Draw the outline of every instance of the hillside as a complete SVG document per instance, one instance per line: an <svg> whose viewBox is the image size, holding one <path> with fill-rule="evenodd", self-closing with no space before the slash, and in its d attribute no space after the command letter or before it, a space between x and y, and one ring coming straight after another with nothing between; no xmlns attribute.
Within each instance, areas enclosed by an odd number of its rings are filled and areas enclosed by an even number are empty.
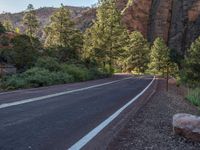
<svg viewBox="0 0 200 150"><path fill-rule="evenodd" d="M66 6L66 8L70 9L72 16L71 16L74 21L75 21L77 28L83 30L90 25L90 24L95 17L95 14L94 9L90 9L89 7L80 7ZM36 13L39 21L40 21L41 27L42 28L46 26L49 22L49 19L52 14L57 10L57 8L49 7L46 7L42 8L36 9ZM19 28L23 31L22 23L21 22L23 18L24 14L24 12L19 12L21 13L13 13L15 14L8 13L4 14L0 14L0 21L2 22L7 18L12 21L13 25L16 27L21 27ZM41 32L40 34L42 34Z"/></svg>

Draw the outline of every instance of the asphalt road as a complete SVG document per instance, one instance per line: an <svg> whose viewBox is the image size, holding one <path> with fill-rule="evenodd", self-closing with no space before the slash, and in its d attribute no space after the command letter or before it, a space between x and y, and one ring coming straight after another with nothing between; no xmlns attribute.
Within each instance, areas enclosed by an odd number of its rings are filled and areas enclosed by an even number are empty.
<svg viewBox="0 0 200 150"><path fill-rule="evenodd" d="M139 78L133 77L131 78L127 75L119 75L112 78L73 84L55 86L35 89L23 90L5 93L0 93L0 150L66 150L106 119L123 106L138 94L152 81L152 77L147 77ZM47 95L52 95L48 98L42 98L34 101L35 98ZM28 100L26 99L33 99L31 102L25 101L27 103L19 103L23 100ZM65 91L73 91L75 92L68 93ZM63 92L63 94L57 95L55 94ZM83 88L83 90L76 90ZM89 86L90 88L84 88Z"/></svg>

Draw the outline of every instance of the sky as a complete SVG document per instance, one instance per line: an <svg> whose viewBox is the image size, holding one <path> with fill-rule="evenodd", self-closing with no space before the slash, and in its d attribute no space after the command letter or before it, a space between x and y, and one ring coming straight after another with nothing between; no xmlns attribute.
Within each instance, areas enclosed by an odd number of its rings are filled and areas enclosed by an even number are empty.
<svg viewBox="0 0 200 150"><path fill-rule="evenodd" d="M29 4L33 4L35 8L45 7L59 7L62 2L64 5L77 6L90 6L96 3L97 3L98 0L0 0L0 13L4 12L2 11L14 13L15 12L19 12L25 10L28 5Z"/></svg>

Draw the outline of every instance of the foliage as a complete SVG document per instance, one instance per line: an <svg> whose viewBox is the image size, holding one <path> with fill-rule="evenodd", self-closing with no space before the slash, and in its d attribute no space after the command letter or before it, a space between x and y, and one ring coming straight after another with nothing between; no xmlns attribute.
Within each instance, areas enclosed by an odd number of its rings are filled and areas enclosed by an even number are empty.
<svg viewBox="0 0 200 150"><path fill-rule="evenodd" d="M186 83L187 83L191 86L198 86L200 83L200 36L194 43L193 42L191 46L188 50L186 58L184 64L184 68L182 72L183 73L182 78L182 80Z"/></svg>
<svg viewBox="0 0 200 150"><path fill-rule="evenodd" d="M74 22L72 22L71 18L70 11L67 9L62 5L61 5L60 9L57 11L51 16L50 23L45 29L46 37L45 43L45 47L50 48L51 48L55 51L57 51L57 56L59 59L60 60L64 62L71 58L76 58L76 60L79 56L80 50L82 46L82 37L80 31L76 30L74 26Z"/></svg>
<svg viewBox="0 0 200 150"><path fill-rule="evenodd" d="M36 14L34 10L34 8L32 4L29 4L27 8L27 12L26 10L23 20L23 24L26 28L26 33L30 38L31 36L31 38L36 36L37 30L39 26L39 24L38 20L36 16Z"/></svg>
<svg viewBox="0 0 200 150"><path fill-rule="evenodd" d="M42 57L38 59L35 65L35 67L42 68L46 69L50 71L59 71L60 69L60 65L55 58L49 57Z"/></svg>
<svg viewBox="0 0 200 150"><path fill-rule="evenodd" d="M163 39L161 38L156 38L156 40L155 40L151 49L150 64L149 66L151 70L155 73L161 73L165 74L164 73L167 69L169 66L171 60L170 59L170 51L168 47L166 45Z"/></svg>
<svg viewBox="0 0 200 150"><path fill-rule="evenodd" d="M14 31L15 33L20 34L20 29L18 27L14 29L16 30Z"/></svg>
<svg viewBox="0 0 200 150"><path fill-rule="evenodd" d="M124 50L124 44L127 31L123 26L121 22L121 15L120 11L116 8L116 2L113 0L101 0L99 4L99 6L97 10L97 18L92 27L87 30L84 35L84 46L83 51L84 51L83 55L84 59L91 59L91 63L92 62L96 61L104 67L108 64L110 68L110 72L111 72L113 65L115 61L121 54Z"/></svg>
<svg viewBox="0 0 200 150"><path fill-rule="evenodd" d="M197 88L189 90L189 92L187 96L187 98L190 102L196 106L199 106L200 108L200 88Z"/></svg>
<svg viewBox="0 0 200 150"><path fill-rule="evenodd" d="M65 73L61 72L51 72L48 70L43 68L39 68L35 67L36 68L32 68L23 73L18 75L14 75L10 77L7 77L4 81L3 87L6 89L13 89L26 88L37 87L53 85L55 84L68 83L73 81L73 77Z"/></svg>
<svg viewBox="0 0 200 150"><path fill-rule="evenodd" d="M46 61L42 58L38 59L37 63L36 63L35 67L32 68L20 74L15 75L6 77L3 79L1 87L8 90L13 89L27 88L36 87L47 86L57 84L63 84L73 82L77 82L95 79L97 78L101 78L109 76L109 74L103 72L96 68L87 69L85 66L81 65L60 64L55 60L55 59L47 57L46 56Z"/></svg>
<svg viewBox="0 0 200 150"><path fill-rule="evenodd" d="M63 64L62 66L62 70L67 73L73 76L75 81L77 82L77 81L81 82L79 81L84 81L94 79L108 76L109 74L106 73L102 71L100 71L96 68L87 69L87 68L81 65L79 66L71 64Z"/></svg>
<svg viewBox="0 0 200 150"><path fill-rule="evenodd" d="M15 64L18 69L23 69L23 70L31 67L32 66L33 66L37 59L41 45L38 39L34 38L33 37L32 43L30 37L25 35L18 35L13 39L12 40L13 47L12 50L12 58L13 62L11 63ZM34 48L33 46L34 44Z"/></svg>
<svg viewBox="0 0 200 150"><path fill-rule="evenodd" d="M13 26L10 20L6 19L3 24L4 28L5 26L6 31L11 32L14 30Z"/></svg>
<svg viewBox="0 0 200 150"><path fill-rule="evenodd" d="M128 45L126 49L126 60L125 64L126 70L130 71L128 72L135 71L139 73L143 73L147 70L149 61L149 56L150 50L149 45L147 41L140 32L134 31L136 32L132 32L129 37L129 41Z"/></svg>

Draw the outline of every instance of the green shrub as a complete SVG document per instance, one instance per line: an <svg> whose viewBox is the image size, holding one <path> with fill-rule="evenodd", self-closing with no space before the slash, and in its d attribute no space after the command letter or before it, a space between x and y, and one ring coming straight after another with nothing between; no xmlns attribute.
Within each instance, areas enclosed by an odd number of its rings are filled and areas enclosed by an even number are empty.
<svg viewBox="0 0 200 150"><path fill-rule="evenodd" d="M100 69L95 68L91 68L90 70L89 68L89 73L90 79L95 79L108 77L112 74L109 72L107 72Z"/></svg>
<svg viewBox="0 0 200 150"><path fill-rule="evenodd" d="M79 67L75 65L71 65L65 64L62 66L62 70L66 73L71 74L69 75L73 76L75 81L85 81L90 79L89 74L89 70L84 67Z"/></svg>
<svg viewBox="0 0 200 150"><path fill-rule="evenodd" d="M32 68L28 70L20 76L23 78L24 78L24 81L25 79L28 85L28 87L39 87L43 86L52 85L53 79L51 77L51 72L48 70L47 69L34 67L35 68Z"/></svg>
<svg viewBox="0 0 200 150"><path fill-rule="evenodd" d="M73 76L70 75L64 72L52 72L51 74L53 81L52 79L52 84L62 84L74 82L74 80Z"/></svg>
<svg viewBox="0 0 200 150"><path fill-rule="evenodd" d="M189 92L187 98L190 102L196 106L199 106L200 108L200 88L194 88L196 89L189 90Z"/></svg>
<svg viewBox="0 0 200 150"><path fill-rule="evenodd" d="M38 59L35 65L35 67L43 68L48 70L51 71L59 71L60 69L60 65L56 59L51 57L42 57Z"/></svg>
<svg viewBox="0 0 200 150"><path fill-rule="evenodd" d="M38 66L30 69L23 73L17 75L9 76L3 79L1 87L8 90L13 89L29 88L34 87L39 87L52 85L59 84L63 84L67 83L84 81L106 77L108 77L110 74L106 72L106 73L102 70L95 68L87 69L85 66L81 65L73 65L63 64L60 68L57 66L60 66L55 60L51 58L46 58L49 60L46 62L41 58L37 63L35 66Z"/></svg>
<svg viewBox="0 0 200 150"><path fill-rule="evenodd" d="M3 84L2 83L2 88L6 89L7 90L11 90L15 89L26 88L27 84L26 80L22 78L17 75L13 75L13 76L5 78L2 82Z"/></svg>

